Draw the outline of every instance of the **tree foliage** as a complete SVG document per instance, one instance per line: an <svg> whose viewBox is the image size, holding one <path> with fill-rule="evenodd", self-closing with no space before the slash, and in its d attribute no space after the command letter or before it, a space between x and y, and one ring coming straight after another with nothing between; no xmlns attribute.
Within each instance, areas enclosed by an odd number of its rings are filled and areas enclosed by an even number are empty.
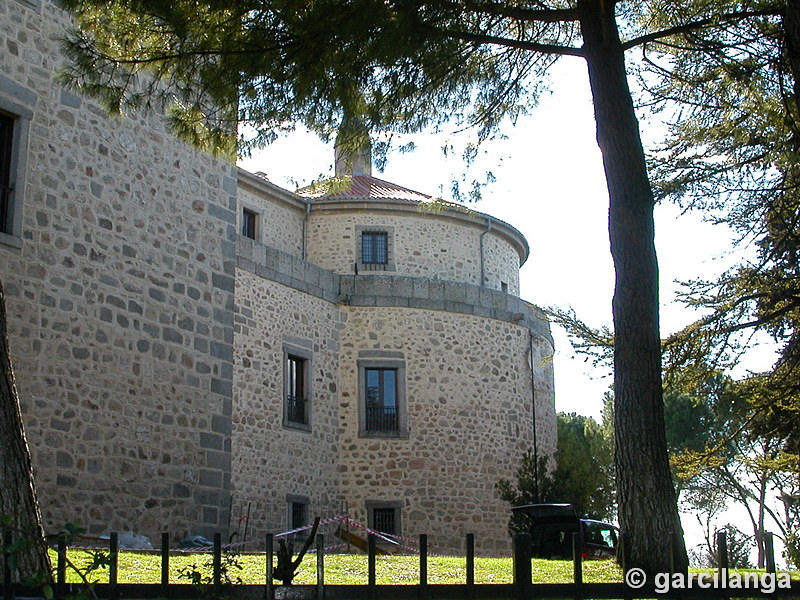
<svg viewBox="0 0 800 600"><path fill-rule="evenodd" d="M800 8L793 2L786 2L783 18L761 17L739 22L719 37L693 36L688 45L676 45L649 64L651 101L676 111L669 137L652 157L657 195L705 212L707 217L734 229L741 245L752 244L754 255L715 280L686 282L683 301L708 315L672 337L667 360L678 368L699 361L715 369L735 365L747 351L754 331L769 333L780 348L779 358L772 371L752 377L749 382L751 404L762 433L783 437L795 453L800 447L800 335L800 153L800 125L798 103L800 48L797 25Z"/></svg>

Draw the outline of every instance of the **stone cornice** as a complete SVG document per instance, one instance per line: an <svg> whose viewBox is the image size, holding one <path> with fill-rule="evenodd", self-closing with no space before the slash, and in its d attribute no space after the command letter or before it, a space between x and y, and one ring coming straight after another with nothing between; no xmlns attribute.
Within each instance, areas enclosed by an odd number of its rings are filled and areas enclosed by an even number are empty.
<svg viewBox="0 0 800 600"><path fill-rule="evenodd" d="M333 303L351 306L399 307L441 311L479 316L512 323L526 327L535 335L545 339L553 346L553 341L548 320L541 310L519 298L500 291L463 283L418 277L377 275L339 275L289 254L239 235L237 242L237 267L268 280L273 281Z"/></svg>
<svg viewBox="0 0 800 600"><path fill-rule="evenodd" d="M299 211L305 212L310 202L303 198L273 183L266 179L241 168L237 168L239 185L246 186L257 192L266 196L280 200L289 206Z"/></svg>

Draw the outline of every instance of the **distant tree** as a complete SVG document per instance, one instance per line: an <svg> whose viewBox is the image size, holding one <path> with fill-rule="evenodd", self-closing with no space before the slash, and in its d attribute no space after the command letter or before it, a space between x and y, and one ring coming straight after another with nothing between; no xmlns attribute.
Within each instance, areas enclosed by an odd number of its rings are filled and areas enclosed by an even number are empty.
<svg viewBox="0 0 800 600"><path fill-rule="evenodd" d="M547 457L539 457L538 464L531 451L524 455L518 468L516 481L502 479L496 485L498 496L512 506L541 503L571 503L579 515L602 520L611 520L615 514L615 496L613 454L613 435L592 418L575 414L558 413L558 444L553 466ZM527 531L527 518L512 517L508 529L513 533Z"/></svg>
<svg viewBox="0 0 800 600"><path fill-rule="evenodd" d="M754 545L752 537L747 535L731 524L727 524L722 527L713 531L709 528L704 529L704 539L699 551L692 552L693 562L696 566L715 568L720 568L719 555L716 534L721 531L726 533L726 544L728 556L728 567L742 569L754 568L750 559L750 553Z"/></svg>

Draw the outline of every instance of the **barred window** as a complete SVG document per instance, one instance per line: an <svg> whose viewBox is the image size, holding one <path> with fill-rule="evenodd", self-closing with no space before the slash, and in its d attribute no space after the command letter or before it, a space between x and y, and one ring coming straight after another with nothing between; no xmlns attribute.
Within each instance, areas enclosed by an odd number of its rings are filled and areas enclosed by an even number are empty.
<svg viewBox="0 0 800 600"><path fill-rule="evenodd" d="M306 361L304 358L292 355L288 355L286 369L287 377L286 388L286 419L291 422L303 424L307 424L307 416L306 406L307 402L306 393Z"/></svg>
<svg viewBox="0 0 800 600"><path fill-rule="evenodd" d="M395 517L396 509L392 508L373 508L373 529L386 534L396 535Z"/></svg>
<svg viewBox="0 0 800 600"><path fill-rule="evenodd" d="M402 525L401 518L404 502L400 500L366 500L365 504L367 510L369 527L374 530L392 536L398 536L402 535Z"/></svg>
<svg viewBox="0 0 800 600"><path fill-rule="evenodd" d="M362 234L361 246L362 252L362 258L361 262L365 264L388 264L388 234L384 231L364 231Z"/></svg>
<svg viewBox="0 0 800 600"><path fill-rule="evenodd" d="M397 369L369 368L365 370L366 390L366 431L394 432L398 431L397 375Z"/></svg>
<svg viewBox="0 0 800 600"><path fill-rule="evenodd" d="M283 363L283 426L287 428L306 431L310 431L312 424L312 370L312 353L310 349L291 345L284 345Z"/></svg>

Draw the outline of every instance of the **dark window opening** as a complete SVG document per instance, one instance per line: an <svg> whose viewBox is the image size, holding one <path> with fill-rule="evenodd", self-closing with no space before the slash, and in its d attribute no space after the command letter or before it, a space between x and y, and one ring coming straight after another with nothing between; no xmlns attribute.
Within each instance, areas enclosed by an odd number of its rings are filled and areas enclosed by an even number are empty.
<svg viewBox="0 0 800 600"><path fill-rule="evenodd" d="M399 431L399 422L397 390L397 369L367 368L365 374L366 391L365 395L366 401L366 431Z"/></svg>
<svg viewBox="0 0 800 600"><path fill-rule="evenodd" d="M287 355L286 374L287 379L286 384L286 415L287 421L302 424L308 424L306 376L306 371L307 359L293 355Z"/></svg>
<svg viewBox="0 0 800 600"><path fill-rule="evenodd" d="M379 264L384 265L388 264L388 236L387 232L362 232L362 236L361 240L362 244L362 264Z"/></svg>
<svg viewBox="0 0 800 600"><path fill-rule="evenodd" d="M6 115L0 114L0 232L5 233L11 233L11 195L12 191L11 172L12 154L14 123L14 119Z"/></svg>
<svg viewBox="0 0 800 600"><path fill-rule="evenodd" d="M290 517L291 521L290 525L290 529L294 530L303 527L308 524L308 504L303 502L290 502Z"/></svg>
<svg viewBox="0 0 800 600"><path fill-rule="evenodd" d="M245 208L244 207L242 215L242 235L254 240L256 239L256 229L258 214L255 212Z"/></svg>
<svg viewBox="0 0 800 600"><path fill-rule="evenodd" d="M399 535L396 526L396 508L379 508L377 507L373 509L373 529L386 534L393 535Z"/></svg>

